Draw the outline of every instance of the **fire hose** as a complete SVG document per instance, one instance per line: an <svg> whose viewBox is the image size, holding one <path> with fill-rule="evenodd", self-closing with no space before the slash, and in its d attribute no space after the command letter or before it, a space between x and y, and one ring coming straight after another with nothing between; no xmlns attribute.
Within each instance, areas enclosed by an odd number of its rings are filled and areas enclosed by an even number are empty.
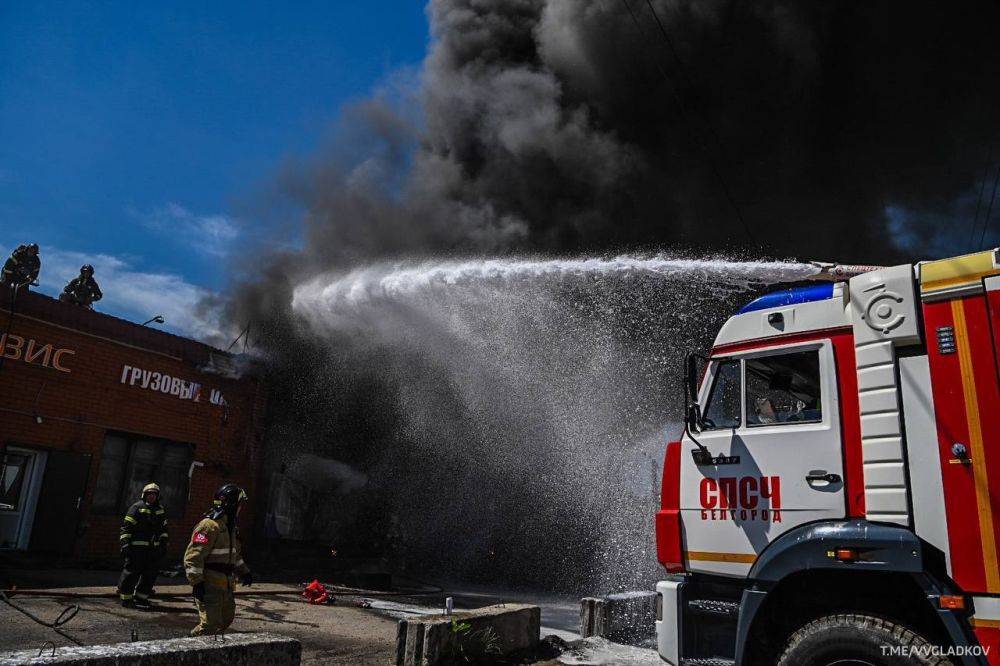
<svg viewBox="0 0 1000 666"><path fill-rule="evenodd" d="M97 598L118 598L118 592L78 592L62 590L26 589L11 588L0 592L0 600L37 623L52 629L71 642L79 646L85 645L60 628L74 618L80 610L80 606L75 604L67 607L51 622L45 621L24 608L12 602L9 597L17 595L39 597L78 599ZM369 590L342 586L321 584L325 591L350 596L371 596L375 597L394 596L420 596L442 593L444 588L426 584L420 589L394 590ZM266 590L234 590L234 596L272 596L289 594L300 595L309 587L303 584L297 587ZM181 598L190 596L189 594L169 593L157 595L162 598Z"/></svg>
<svg viewBox="0 0 1000 666"><path fill-rule="evenodd" d="M76 616L80 609L78 605L67 606L52 622L48 622L38 617L26 609L15 604L9 599L6 592L0 591L0 600L37 623L52 629L65 638L78 646L83 646L84 644L72 636L62 630L60 627L66 624Z"/></svg>
<svg viewBox="0 0 1000 666"><path fill-rule="evenodd" d="M425 585L417 589L373 590L328 584L323 584L329 591L348 596L371 596L375 597L396 596L425 596L443 593L443 588L431 585ZM26 589L12 588L0 592L5 602L10 603L8 596L30 596L77 599L96 598L119 598L118 592L82 592L63 590L35 589ZM232 591L235 596L273 596L290 594L301 595L305 585L278 589L263 590L243 589ZM160 598L177 598L190 597L190 593L165 592L156 594Z"/></svg>

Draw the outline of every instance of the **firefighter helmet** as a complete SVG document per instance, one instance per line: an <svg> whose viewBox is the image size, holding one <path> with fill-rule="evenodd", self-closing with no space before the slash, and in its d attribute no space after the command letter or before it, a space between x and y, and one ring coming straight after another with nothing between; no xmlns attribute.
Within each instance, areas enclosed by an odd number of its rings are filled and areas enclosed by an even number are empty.
<svg viewBox="0 0 1000 666"><path fill-rule="evenodd" d="M161 491L159 486L155 483L152 482L145 485L142 490L141 496L144 497L147 493L154 492L160 494Z"/></svg>
<svg viewBox="0 0 1000 666"><path fill-rule="evenodd" d="M213 502L214 507L227 511L235 510L240 503L247 500L247 496L244 490L240 486L231 483L223 486L216 492Z"/></svg>

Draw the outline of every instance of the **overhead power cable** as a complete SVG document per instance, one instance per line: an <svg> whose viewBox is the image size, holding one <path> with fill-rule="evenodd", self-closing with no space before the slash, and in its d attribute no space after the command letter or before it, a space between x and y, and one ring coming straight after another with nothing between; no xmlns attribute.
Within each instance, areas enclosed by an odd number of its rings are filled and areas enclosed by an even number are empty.
<svg viewBox="0 0 1000 666"><path fill-rule="evenodd" d="M989 171L992 161L993 141L991 141L988 148L987 157L984 166L979 190L974 218L970 231L967 245L971 246L975 236L975 233L978 228L978 222L984 193Z"/></svg>
<svg viewBox="0 0 1000 666"><path fill-rule="evenodd" d="M696 88L686 70L686 66L668 33L653 5L651 0L646 0L647 5L674 59L677 63L684 79L690 89Z"/></svg>
<svg viewBox="0 0 1000 666"><path fill-rule="evenodd" d="M6 326L0 341L4 346L10 333L14 315L18 292L21 285L15 284L10 287L11 291L11 295L9 307L7 314L8 316ZM3 348L0 348L0 372L2 372L6 355Z"/></svg>
<svg viewBox="0 0 1000 666"><path fill-rule="evenodd" d="M1000 183L1000 166L998 166L994 178L990 200L983 223L983 226L979 241L979 249L983 248L987 231L989 227L992 209L996 198L998 183Z"/></svg>
<svg viewBox="0 0 1000 666"><path fill-rule="evenodd" d="M697 89L689 73L686 65L668 32L665 25L661 20L651 0L646 0L646 4L658 27L659 31L665 42L692 97L697 97ZM707 119L707 113L698 115L702 120L717 149L724 154L726 153L725 147L719 135L712 124ZM694 108L696 113L702 109Z"/></svg>
<svg viewBox="0 0 1000 666"><path fill-rule="evenodd" d="M642 27L637 14L627 0L622 0L639 34L642 45L653 57L651 58L664 80L669 92L678 100L678 111L684 123L689 123L689 117L681 90L673 82L660 61L653 53L646 31ZM717 181L727 201L733 210L738 221L749 241L753 242L755 239L727 182L711 153L710 149L703 137L699 137L699 142L704 153L709 167ZM681 68L687 83L691 87L690 79L683 72L683 64L654 9L653 14L663 34L671 51ZM718 136L703 118L700 123L715 140L716 144L722 145Z"/></svg>

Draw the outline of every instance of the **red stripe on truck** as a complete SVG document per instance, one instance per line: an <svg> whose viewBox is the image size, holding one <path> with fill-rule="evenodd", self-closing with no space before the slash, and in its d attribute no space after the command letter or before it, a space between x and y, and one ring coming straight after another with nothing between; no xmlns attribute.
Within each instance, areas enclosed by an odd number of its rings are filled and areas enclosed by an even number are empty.
<svg viewBox="0 0 1000 666"><path fill-rule="evenodd" d="M680 465L681 445L679 441L673 441L668 444L666 448L661 486L661 509L656 516L655 521L658 561L671 573L684 572L682 533L679 507L680 489Z"/></svg>
<svg viewBox="0 0 1000 666"><path fill-rule="evenodd" d="M866 514L863 456L857 371L853 332L843 332L830 335L833 346L840 398L841 436L843 445L845 481L845 497L847 516L854 518L864 518Z"/></svg>
<svg viewBox="0 0 1000 666"><path fill-rule="evenodd" d="M996 666L1000 665L1000 624L995 621L978 621L974 619L971 622L975 636L979 643L985 650L985 655L990 666Z"/></svg>
<svg viewBox="0 0 1000 666"><path fill-rule="evenodd" d="M721 356L735 352L759 349L764 349L775 346L827 339L843 334L854 335L850 326L843 326L797 333L774 336L746 341L718 345L713 348L713 356Z"/></svg>

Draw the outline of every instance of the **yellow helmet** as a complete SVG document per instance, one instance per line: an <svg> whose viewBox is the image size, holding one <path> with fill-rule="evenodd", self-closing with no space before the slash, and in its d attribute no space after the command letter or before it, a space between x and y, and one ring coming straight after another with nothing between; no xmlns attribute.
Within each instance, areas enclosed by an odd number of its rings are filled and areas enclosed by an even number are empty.
<svg viewBox="0 0 1000 666"><path fill-rule="evenodd" d="M141 497L144 497L147 493L152 492L156 492L154 493L160 494L160 487L155 483L147 483L143 488L141 493Z"/></svg>

